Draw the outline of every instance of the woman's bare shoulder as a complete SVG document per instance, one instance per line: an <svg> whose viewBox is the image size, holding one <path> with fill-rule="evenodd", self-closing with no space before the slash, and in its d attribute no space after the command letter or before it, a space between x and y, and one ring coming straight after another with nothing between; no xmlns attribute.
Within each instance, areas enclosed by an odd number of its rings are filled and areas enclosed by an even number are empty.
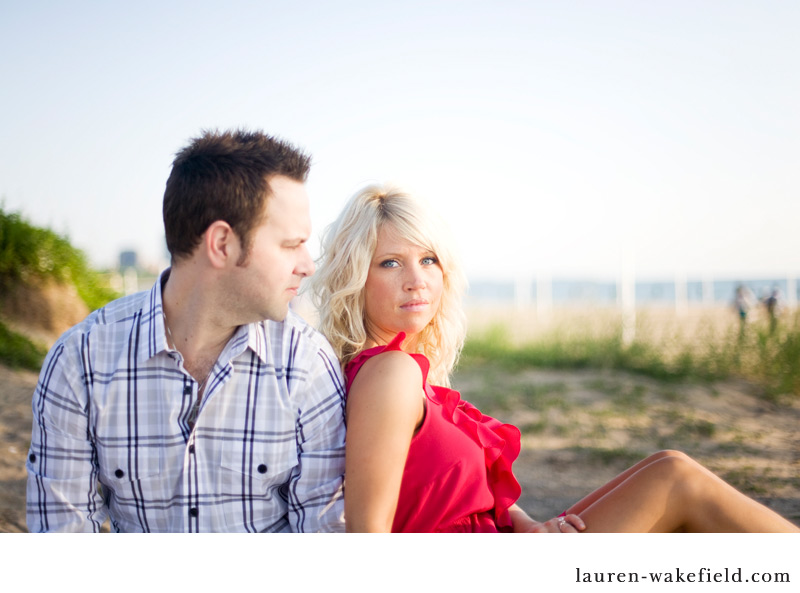
<svg viewBox="0 0 800 593"><path fill-rule="evenodd" d="M381 352L373 356L363 364L353 382L353 387L358 383L364 384L376 382L381 383L388 382L403 381L416 388L422 388L422 371L418 363L412 356L405 352L396 350Z"/></svg>
<svg viewBox="0 0 800 593"><path fill-rule="evenodd" d="M359 406L366 404L371 409L381 408L388 412L397 413L407 412L417 419L421 418L424 407L423 375L419 365L413 357L403 351L387 351L374 356L364 364L353 381L348 392L348 409L357 401Z"/></svg>

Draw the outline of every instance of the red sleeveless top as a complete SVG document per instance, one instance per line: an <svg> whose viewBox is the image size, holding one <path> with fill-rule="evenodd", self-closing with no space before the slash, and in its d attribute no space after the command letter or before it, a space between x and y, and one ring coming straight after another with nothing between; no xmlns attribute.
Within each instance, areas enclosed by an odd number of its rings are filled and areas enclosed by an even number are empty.
<svg viewBox="0 0 800 593"><path fill-rule="evenodd" d="M427 409L422 425L412 438L403 474L397 509L392 528L392 532L487 532L512 531L508 509L519 497L521 489L510 468L520 453L520 433L517 428L484 415L475 407L462 399L456 390L428 385L429 360L422 354L408 354L416 360L422 370L423 386L427 400ZM362 365L372 357L385 351L400 350L406 334L400 333L387 345L362 351L345 369L346 383L348 391Z"/></svg>

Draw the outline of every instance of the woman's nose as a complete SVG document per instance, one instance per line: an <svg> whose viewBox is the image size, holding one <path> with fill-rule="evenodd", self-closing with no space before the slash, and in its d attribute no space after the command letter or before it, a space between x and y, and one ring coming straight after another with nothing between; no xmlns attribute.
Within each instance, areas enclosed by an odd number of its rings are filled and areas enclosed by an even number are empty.
<svg viewBox="0 0 800 593"><path fill-rule="evenodd" d="M407 276L405 282L405 289L411 291L425 288L426 284L423 271L420 267L409 267L407 272Z"/></svg>

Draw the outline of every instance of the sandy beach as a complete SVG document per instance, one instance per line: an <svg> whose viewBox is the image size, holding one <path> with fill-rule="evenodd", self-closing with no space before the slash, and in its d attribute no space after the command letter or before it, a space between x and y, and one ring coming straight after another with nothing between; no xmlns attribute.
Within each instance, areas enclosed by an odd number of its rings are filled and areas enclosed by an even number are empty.
<svg viewBox="0 0 800 593"><path fill-rule="evenodd" d="M675 448L687 452L742 490L800 525L800 402L790 406L777 406L757 397L748 383L731 381L704 385L690 384L670 385L620 372L529 370L510 377L486 368L461 372L455 379L465 398L479 404L486 411L523 429L523 449L514 469L522 488L521 506L534 516L543 519L554 516L615 475L643 455L664 448ZM36 382L36 373L0 368L0 532L25 532L25 464L31 429L30 399ZM488 403L487 392L494 396L505 393L507 398Z"/></svg>
<svg viewBox="0 0 800 593"><path fill-rule="evenodd" d="M521 428L524 446L514 469L522 488L521 506L538 519L552 517L648 453L667 448L678 449L691 455L738 488L800 525L800 399L774 404L760 396L758 387L740 379L710 383L664 382L620 371L527 369L509 374L493 363L462 369L454 376L454 387L485 412ZM31 398L37 379L37 373L0 368L0 532L25 532L26 459L31 426ZM585 329L592 323L602 324L615 313L582 312L577 321L575 312L555 312L550 320L508 309L470 310L471 325L476 332L513 319L511 334L520 340L529 340L558 327L558 320L570 320ZM714 318L723 330L731 312L700 310L679 319L669 312L641 312L665 337L681 328L706 325Z"/></svg>

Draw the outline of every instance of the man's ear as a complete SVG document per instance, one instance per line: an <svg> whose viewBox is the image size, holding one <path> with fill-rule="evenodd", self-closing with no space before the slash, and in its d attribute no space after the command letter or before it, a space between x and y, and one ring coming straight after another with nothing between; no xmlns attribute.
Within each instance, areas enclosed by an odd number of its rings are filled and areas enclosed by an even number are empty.
<svg viewBox="0 0 800 593"><path fill-rule="evenodd" d="M203 245L208 259L213 268L223 268L231 262L237 263L241 249L241 244L238 237L229 224L221 220L217 220L209 225L203 237Z"/></svg>

